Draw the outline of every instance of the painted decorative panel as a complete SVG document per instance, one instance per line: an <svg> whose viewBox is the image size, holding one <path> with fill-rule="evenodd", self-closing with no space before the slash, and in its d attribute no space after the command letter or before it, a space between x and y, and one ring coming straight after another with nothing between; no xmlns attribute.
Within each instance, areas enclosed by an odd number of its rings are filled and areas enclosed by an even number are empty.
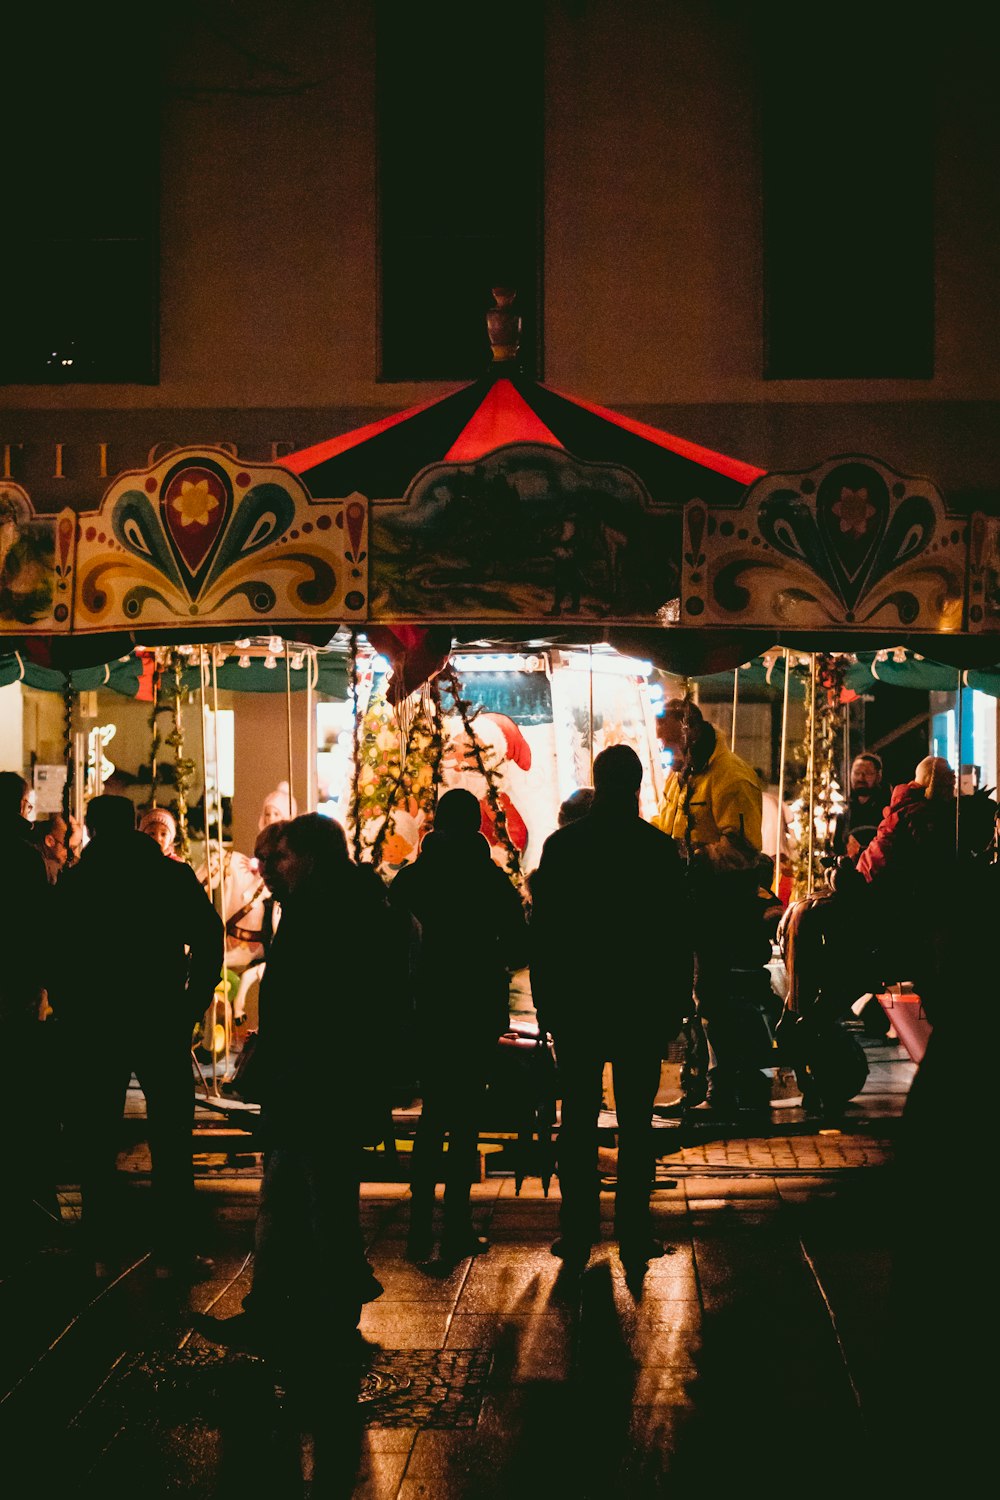
<svg viewBox="0 0 1000 1500"><path fill-rule="evenodd" d="M0 480L0 635L55 634L70 630L76 529L74 512L67 510L51 515L36 515L28 492L12 481Z"/></svg>
<svg viewBox="0 0 1000 1500"><path fill-rule="evenodd" d="M500 448L470 463L433 465L420 472L401 502L372 502L372 619L389 621L534 620L619 621L657 623L662 609L677 596L680 517L654 504L632 471L609 464L586 463L546 444L518 444Z"/></svg>
<svg viewBox="0 0 1000 1500"><path fill-rule="evenodd" d="M711 509L696 500L685 506L682 570L681 619L687 625L770 626L787 629L877 629L952 632L962 630L966 561L966 522L947 515L941 495L929 480L902 475L876 460L861 456L836 457L808 471L768 474L751 486L740 509Z"/></svg>
<svg viewBox="0 0 1000 1500"><path fill-rule="evenodd" d="M110 486L98 511L80 515L74 628L80 632L147 626L213 625L253 628L286 622L315 623L364 618L367 610L367 503L360 495L334 501L312 500L301 481L280 466L245 464L219 449L187 449L174 452L150 469L124 473Z"/></svg>

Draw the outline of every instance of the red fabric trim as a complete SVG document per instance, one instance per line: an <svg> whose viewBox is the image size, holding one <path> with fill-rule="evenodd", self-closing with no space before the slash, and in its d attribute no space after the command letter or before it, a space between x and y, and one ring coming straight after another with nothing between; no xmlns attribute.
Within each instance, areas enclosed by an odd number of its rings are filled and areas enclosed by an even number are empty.
<svg viewBox="0 0 1000 1500"><path fill-rule="evenodd" d="M472 460L507 444L534 442L563 449L564 445L553 435L508 379L503 378L494 384L444 456L444 461L457 463Z"/></svg>
<svg viewBox="0 0 1000 1500"><path fill-rule="evenodd" d="M282 466L297 474L301 474L338 455L414 417L454 395L465 386L456 389L401 411L393 413L372 423L285 456L280 461Z"/></svg>
<svg viewBox="0 0 1000 1500"><path fill-rule="evenodd" d="M721 474L748 485L765 474L766 470L716 452L576 396L571 396L545 386L555 395L654 444Z"/></svg>

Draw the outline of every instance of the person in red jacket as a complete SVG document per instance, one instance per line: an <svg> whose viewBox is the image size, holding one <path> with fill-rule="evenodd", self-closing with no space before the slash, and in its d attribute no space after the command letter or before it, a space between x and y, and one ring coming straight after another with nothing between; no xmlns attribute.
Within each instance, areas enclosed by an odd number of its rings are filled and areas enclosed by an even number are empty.
<svg viewBox="0 0 1000 1500"><path fill-rule="evenodd" d="M890 801L873 838L860 855L857 864L858 871L871 883L887 880L908 885L925 874L940 868L940 861L955 855L955 774L947 761L939 757L927 756L917 767L912 781L894 788Z"/></svg>
<svg viewBox="0 0 1000 1500"><path fill-rule="evenodd" d="M882 955L885 980L913 980L929 1013L934 1009L934 998L942 972L941 947L943 940L940 896L951 880L956 864L955 774L946 759L930 756L919 762L912 781L896 787L873 839L861 853L856 867L872 888L882 935Z"/></svg>

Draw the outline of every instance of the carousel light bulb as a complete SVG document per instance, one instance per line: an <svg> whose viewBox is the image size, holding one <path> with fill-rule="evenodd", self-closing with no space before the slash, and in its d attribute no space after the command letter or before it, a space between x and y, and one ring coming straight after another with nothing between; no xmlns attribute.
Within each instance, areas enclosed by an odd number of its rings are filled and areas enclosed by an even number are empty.
<svg viewBox="0 0 1000 1500"><path fill-rule="evenodd" d="M266 669L272 669L276 668L276 657L272 654L268 654L265 658L264 665Z"/></svg>
<svg viewBox="0 0 1000 1500"><path fill-rule="evenodd" d="M238 666L241 668L249 668L251 659L249 655L243 654L238 658Z"/></svg>
<svg viewBox="0 0 1000 1500"><path fill-rule="evenodd" d="M237 639L234 643L237 648L242 651L249 649L251 642L249 638L245 638L241 639Z"/></svg>
<svg viewBox="0 0 1000 1500"><path fill-rule="evenodd" d="M268 651L275 656L281 654L283 644L281 638L273 636L269 639L268 646Z"/></svg>
<svg viewBox="0 0 1000 1500"><path fill-rule="evenodd" d="M300 652L295 652L290 659L290 665L291 669L297 671L302 670L304 663L304 653Z"/></svg>

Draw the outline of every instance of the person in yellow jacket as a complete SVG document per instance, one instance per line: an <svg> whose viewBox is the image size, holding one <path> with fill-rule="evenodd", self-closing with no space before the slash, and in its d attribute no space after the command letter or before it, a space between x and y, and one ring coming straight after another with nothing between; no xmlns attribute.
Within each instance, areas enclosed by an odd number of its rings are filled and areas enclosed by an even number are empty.
<svg viewBox="0 0 1000 1500"><path fill-rule="evenodd" d="M773 1001L767 965L771 955L770 938L762 915L761 888L770 884L770 863L761 855L762 791L756 772L730 749L694 703L671 699L657 723L658 736L673 758L654 824L679 843L688 863L688 888L697 960L696 998L714 1056L708 1076L708 1103L716 1113L728 1115L742 1108L766 1108L770 1099L770 1080L760 1070L770 1064L771 1040L767 1019Z"/></svg>
<svg viewBox="0 0 1000 1500"><path fill-rule="evenodd" d="M672 762L654 824L689 849L704 856L720 869L746 868L751 857L747 845L758 854L762 848L762 790L756 771L735 754L706 720L696 704L671 699L657 723L659 739L671 752Z"/></svg>

